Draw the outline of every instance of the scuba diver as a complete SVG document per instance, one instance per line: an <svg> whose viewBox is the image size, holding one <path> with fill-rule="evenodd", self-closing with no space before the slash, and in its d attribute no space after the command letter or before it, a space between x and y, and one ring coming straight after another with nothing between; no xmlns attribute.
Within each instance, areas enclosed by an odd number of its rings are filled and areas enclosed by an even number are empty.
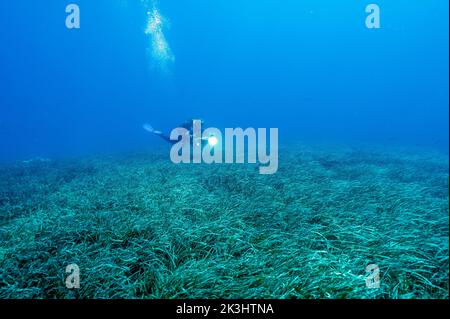
<svg viewBox="0 0 450 319"><path fill-rule="evenodd" d="M179 140L172 140L170 139L170 135L164 134L162 131L156 130L149 124L147 123L143 125L144 130L148 132L158 136L167 142L172 144L176 144ZM194 138L193 125L195 119L190 119L185 121L178 126L180 128L187 129L187 135L188 133L190 138ZM201 139L201 144L205 144L203 143L208 140L207 139L200 137L196 139ZM198 120L196 121L200 121L200 125L203 126L204 122L203 120Z"/></svg>

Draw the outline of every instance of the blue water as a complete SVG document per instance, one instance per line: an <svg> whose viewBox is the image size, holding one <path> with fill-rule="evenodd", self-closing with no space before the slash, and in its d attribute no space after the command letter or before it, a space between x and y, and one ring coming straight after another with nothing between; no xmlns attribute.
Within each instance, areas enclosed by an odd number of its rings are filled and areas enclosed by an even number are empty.
<svg viewBox="0 0 450 319"><path fill-rule="evenodd" d="M187 118L202 117L210 127L279 127L281 144L292 140L307 143L321 142L347 144L370 143L385 145L419 146L448 152L448 1L375 1L381 7L381 29L367 29L365 25L367 1L223 0L162 1L146 6L139 1L73 0L81 9L81 29L69 30L65 25L67 1L16 0L0 2L0 161L24 160L38 156L52 158L147 149L165 142L141 129L145 121L166 132ZM147 11L154 7L165 17L162 31L175 59L162 69L151 53L151 39L146 33Z"/></svg>

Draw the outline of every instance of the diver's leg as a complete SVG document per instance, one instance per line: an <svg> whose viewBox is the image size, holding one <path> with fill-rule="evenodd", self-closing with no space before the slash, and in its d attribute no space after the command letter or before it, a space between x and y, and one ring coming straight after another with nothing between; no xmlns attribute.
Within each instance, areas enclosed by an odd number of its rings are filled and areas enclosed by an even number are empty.
<svg viewBox="0 0 450 319"><path fill-rule="evenodd" d="M176 141L171 140L169 136L166 135L161 132L157 132L159 133L154 133L166 141L172 144L176 142Z"/></svg>
<svg viewBox="0 0 450 319"><path fill-rule="evenodd" d="M162 132L158 130L156 130L149 124L147 123L143 125L143 128L147 131L160 137L166 141L173 144L175 142L171 140L169 136L166 135Z"/></svg>

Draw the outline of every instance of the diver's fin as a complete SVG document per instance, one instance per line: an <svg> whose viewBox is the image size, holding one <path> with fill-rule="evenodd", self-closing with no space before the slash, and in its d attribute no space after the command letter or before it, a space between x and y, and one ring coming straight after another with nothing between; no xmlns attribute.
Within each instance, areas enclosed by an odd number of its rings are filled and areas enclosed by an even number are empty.
<svg viewBox="0 0 450 319"><path fill-rule="evenodd" d="M154 129L151 124L146 123L143 125L143 129L151 133L157 134L159 135L163 133L160 131L154 130Z"/></svg>
<svg viewBox="0 0 450 319"><path fill-rule="evenodd" d="M150 124L146 123L143 125L143 129L151 133L155 132L154 131L153 127L150 125Z"/></svg>

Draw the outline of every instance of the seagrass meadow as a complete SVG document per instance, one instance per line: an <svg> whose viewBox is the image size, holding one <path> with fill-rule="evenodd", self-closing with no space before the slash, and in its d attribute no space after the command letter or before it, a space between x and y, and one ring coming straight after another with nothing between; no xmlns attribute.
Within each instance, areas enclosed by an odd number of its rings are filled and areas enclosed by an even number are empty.
<svg viewBox="0 0 450 319"><path fill-rule="evenodd" d="M280 149L280 167L275 175L259 175L257 165L247 164L219 165L195 164L175 165L169 161L167 149L138 153L46 161L38 160L1 165L0 173L0 298L449 298L449 176L448 155L420 149L361 147L329 147L293 144ZM71 263L80 267L80 289L67 289L65 269ZM366 266L376 264L380 272L380 287L372 289L366 286Z"/></svg>

